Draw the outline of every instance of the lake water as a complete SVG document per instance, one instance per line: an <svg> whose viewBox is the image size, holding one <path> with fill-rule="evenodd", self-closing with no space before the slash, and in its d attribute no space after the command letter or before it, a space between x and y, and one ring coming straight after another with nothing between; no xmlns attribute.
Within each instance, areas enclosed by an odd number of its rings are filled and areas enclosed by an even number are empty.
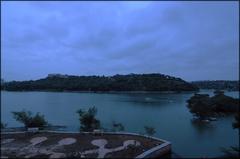
<svg viewBox="0 0 240 159"><path fill-rule="evenodd" d="M190 98L193 94L193 93L123 93L80 93L46 92L11 92L1 91L1 121L8 124L8 127L23 126L15 121L12 116L11 111L20 111L24 109L29 110L35 113L38 112L43 113L50 124L57 125L67 125L67 130L78 131L80 125L76 111L81 108L86 109L93 106L97 107L98 111L97 117L101 122L103 127L110 128L112 121L121 122L124 126L126 131L140 133L144 133L144 126L150 126L155 128L156 132L155 136L172 142L173 151L184 157L215 157L221 155L220 147L239 146L239 141L238 130L232 128L233 116L223 117L209 124L198 125L191 123L192 115L186 106L186 100ZM226 92L225 94L239 99L239 92ZM202 93L207 93L213 95L212 90L201 90Z"/></svg>

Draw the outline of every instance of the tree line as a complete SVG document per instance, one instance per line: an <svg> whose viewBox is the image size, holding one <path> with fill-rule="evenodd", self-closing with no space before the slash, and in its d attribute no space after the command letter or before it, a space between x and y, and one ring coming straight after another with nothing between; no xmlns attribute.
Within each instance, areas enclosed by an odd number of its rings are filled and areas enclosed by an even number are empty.
<svg viewBox="0 0 240 159"><path fill-rule="evenodd" d="M4 82L1 86L1 90L14 91L45 91L104 91L195 91L199 88L179 78L161 74L130 74L128 75L101 76L79 76L57 75L52 75L42 79L37 80L23 81L18 81Z"/></svg>
<svg viewBox="0 0 240 159"><path fill-rule="evenodd" d="M97 108L95 107L90 107L88 110L80 109L75 112L79 115L80 128L79 129L80 132L92 132L95 130L99 130L115 132L120 132L125 130L125 128L123 124L112 121L111 128L109 129L102 127L100 120L96 118L97 112ZM45 119L44 115L43 115L38 112L34 115L31 111L21 110L23 111L13 111L12 113L15 120L23 124L25 129L32 128L38 128L41 130L45 129L46 127L53 126ZM148 126L144 126L145 131L145 135L146 134L150 136L154 135L156 132L154 127ZM1 129L5 129L7 126L7 124L1 122Z"/></svg>

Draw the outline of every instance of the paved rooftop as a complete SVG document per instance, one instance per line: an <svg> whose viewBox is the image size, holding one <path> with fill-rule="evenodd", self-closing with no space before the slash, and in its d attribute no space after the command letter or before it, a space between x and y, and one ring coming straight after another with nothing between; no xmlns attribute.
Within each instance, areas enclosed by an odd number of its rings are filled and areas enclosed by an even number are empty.
<svg viewBox="0 0 240 159"><path fill-rule="evenodd" d="M148 152L152 150L157 151L159 146L166 144L166 142L152 138L145 137L136 135L126 134L102 133L104 134L82 133L70 133L48 132L42 132L30 133L27 132L23 133L1 133L1 158L14 158L12 157L30 158L34 157L39 158L41 157L46 158L63 158L67 157L106 158L132 158L145 156Z"/></svg>

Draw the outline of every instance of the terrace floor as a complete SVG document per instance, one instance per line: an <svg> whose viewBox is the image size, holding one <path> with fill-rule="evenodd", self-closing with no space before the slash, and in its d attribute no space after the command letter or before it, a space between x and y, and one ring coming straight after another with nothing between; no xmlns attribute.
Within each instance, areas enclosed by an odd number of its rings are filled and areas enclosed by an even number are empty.
<svg viewBox="0 0 240 159"><path fill-rule="evenodd" d="M120 134L109 134L105 133L101 134L83 133L68 133L46 132L39 132L31 133L28 132L24 133L7 133L1 134L1 158L11 158L15 157L28 158L64 158L68 157L89 158L134 158L143 153L155 147L164 143L158 140L141 136L134 135Z"/></svg>

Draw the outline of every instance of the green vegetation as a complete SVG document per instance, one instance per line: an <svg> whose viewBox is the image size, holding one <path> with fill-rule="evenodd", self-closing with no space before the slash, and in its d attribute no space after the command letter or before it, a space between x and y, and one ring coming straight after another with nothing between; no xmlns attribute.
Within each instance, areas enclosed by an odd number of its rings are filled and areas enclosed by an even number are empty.
<svg viewBox="0 0 240 159"><path fill-rule="evenodd" d="M200 118L203 118L207 116L208 117L212 115L210 114L214 113L212 111L212 109L209 104L210 99L209 95L205 94L204 95L200 94L195 94L194 96L190 98L187 102L188 102L188 108L189 108L191 113L192 113L196 116Z"/></svg>
<svg viewBox="0 0 240 159"><path fill-rule="evenodd" d="M198 81L190 82L199 88L204 89L209 89L224 90L235 91L239 91L239 81L230 81L219 80L215 81Z"/></svg>
<svg viewBox="0 0 240 159"><path fill-rule="evenodd" d="M224 92L222 91L215 91L215 95L213 97L209 97L209 95L207 94L196 94L193 96L187 101L188 103L187 107L189 108L190 112L194 114L196 116L202 119L217 115L221 113L227 114L230 113L234 113L238 112L239 108L239 99L235 99L231 97L224 95Z"/></svg>
<svg viewBox="0 0 240 159"><path fill-rule="evenodd" d="M47 121L44 119L44 115L42 115L39 113L38 113L34 116L32 116L32 112L23 110L24 111L16 112L12 112L14 119L15 119L20 122L23 123L26 128L36 127L40 127L41 128L48 125Z"/></svg>
<svg viewBox="0 0 240 159"><path fill-rule="evenodd" d="M113 132L120 131L124 131L125 130L124 126L120 123L116 123L114 120L112 123L112 130Z"/></svg>
<svg viewBox="0 0 240 159"><path fill-rule="evenodd" d="M145 133L150 136L153 136L156 132L154 127L145 126L144 129L145 129Z"/></svg>
<svg viewBox="0 0 240 159"><path fill-rule="evenodd" d="M94 107L92 107L87 110L89 111L85 111L81 109L76 112L78 113L80 118L79 119L81 125L80 127L80 131L84 131L91 132L95 129L99 129L100 127L100 121L97 119L95 117L97 113L97 109Z"/></svg>
<svg viewBox="0 0 240 159"><path fill-rule="evenodd" d="M199 89L197 87L179 78L172 77L167 75L159 74L131 74L127 75L117 75L106 77L108 76L79 76L57 75L50 75L46 78L33 81L34 80L17 82L18 81L6 82L4 83L2 89L10 91L34 91L32 90L39 91L37 90L46 91L195 91Z"/></svg>

